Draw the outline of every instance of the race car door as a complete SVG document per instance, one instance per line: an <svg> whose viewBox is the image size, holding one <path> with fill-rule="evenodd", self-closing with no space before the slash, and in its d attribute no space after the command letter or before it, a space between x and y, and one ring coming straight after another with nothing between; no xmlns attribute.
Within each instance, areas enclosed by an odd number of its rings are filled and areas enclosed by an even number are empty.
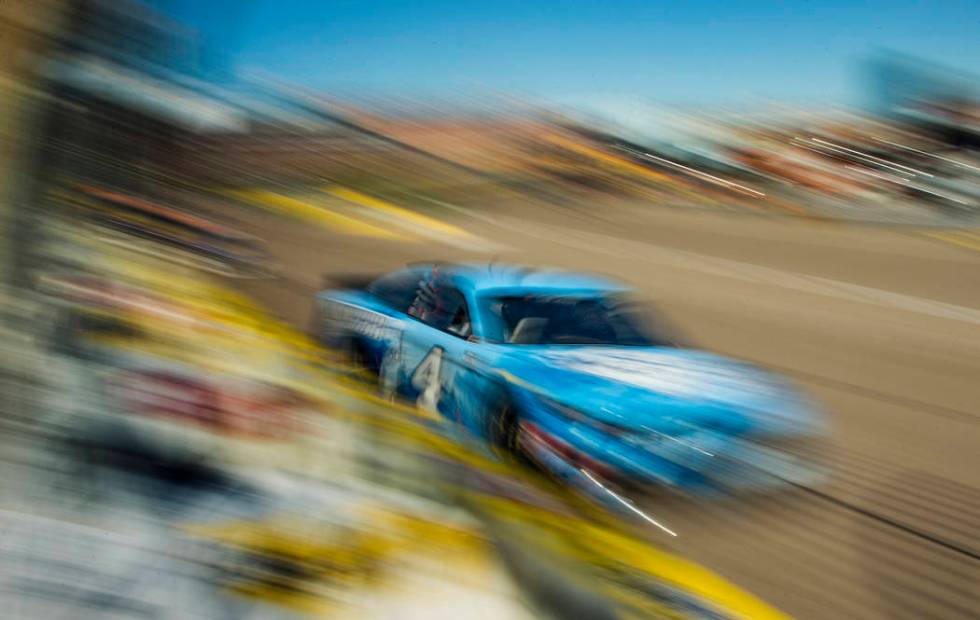
<svg viewBox="0 0 980 620"><path fill-rule="evenodd" d="M470 312L463 294L453 286L430 277L421 283L417 296L408 313L414 320L408 321L402 339L399 364L401 368L401 393L414 401L421 410L455 420L459 419L460 394L458 388L458 374L464 371L462 364L467 348L473 345L467 340L471 334Z"/></svg>

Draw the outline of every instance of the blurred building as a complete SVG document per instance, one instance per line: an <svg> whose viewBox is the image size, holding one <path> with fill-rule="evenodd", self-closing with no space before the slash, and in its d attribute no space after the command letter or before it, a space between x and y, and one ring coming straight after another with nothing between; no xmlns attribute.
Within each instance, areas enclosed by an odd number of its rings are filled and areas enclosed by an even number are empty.
<svg viewBox="0 0 980 620"><path fill-rule="evenodd" d="M206 79L207 49L192 32L136 1L75 0L71 5L65 34L44 70L59 103L53 108L50 128L51 164L65 173L115 185L126 185L141 177L131 170L145 168L152 170L180 158L180 153L200 131L236 128L242 125L240 112L210 93L214 86Z"/></svg>
<svg viewBox="0 0 980 620"><path fill-rule="evenodd" d="M42 109L47 103L47 93L36 71L43 58L55 44L64 20L65 3L61 0L10 0L0 4L0 163L0 275L0 283L8 283L17 256L19 232L29 215L31 173L37 160Z"/></svg>
<svg viewBox="0 0 980 620"><path fill-rule="evenodd" d="M976 77L917 59L893 53L882 53L866 63L865 72L869 78L869 102L875 113L914 126L953 148L980 149L980 91Z"/></svg>

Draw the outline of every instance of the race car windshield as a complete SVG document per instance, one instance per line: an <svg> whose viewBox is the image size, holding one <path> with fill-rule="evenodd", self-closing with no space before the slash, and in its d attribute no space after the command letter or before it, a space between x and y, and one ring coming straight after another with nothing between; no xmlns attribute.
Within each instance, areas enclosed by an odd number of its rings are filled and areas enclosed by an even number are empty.
<svg viewBox="0 0 980 620"><path fill-rule="evenodd" d="M616 296L593 297L559 296L514 296L488 299L485 305L487 316L487 340L518 345L578 345L673 346L671 339L654 333L644 319L636 302Z"/></svg>

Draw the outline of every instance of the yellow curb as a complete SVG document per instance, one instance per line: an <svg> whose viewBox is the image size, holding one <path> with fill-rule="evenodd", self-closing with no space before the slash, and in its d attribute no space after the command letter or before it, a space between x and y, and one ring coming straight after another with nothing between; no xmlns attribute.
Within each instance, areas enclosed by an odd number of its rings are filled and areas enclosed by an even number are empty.
<svg viewBox="0 0 980 620"><path fill-rule="evenodd" d="M388 239L406 239L406 236L343 214L333 211L322 206L265 190L226 190L227 195L281 211L293 216L308 220L345 234Z"/></svg>
<svg viewBox="0 0 980 620"><path fill-rule="evenodd" d="M369 196L348 188L337 187L323 189L336 197L370 208L380 211L392 216L409 222L415 225L426 228L441 235L458 238L465 238L472 237L469 233L458 227L443 222L439 220L393 204L380 199Z"/></svg>
<svg viewBox="0 0 980 620"><path fill-rule="evenodd" d="M956 231L931 233L923 233L927 236L943 242L980 252L980 231L975 231L969 230L967 231Z"/></svg>

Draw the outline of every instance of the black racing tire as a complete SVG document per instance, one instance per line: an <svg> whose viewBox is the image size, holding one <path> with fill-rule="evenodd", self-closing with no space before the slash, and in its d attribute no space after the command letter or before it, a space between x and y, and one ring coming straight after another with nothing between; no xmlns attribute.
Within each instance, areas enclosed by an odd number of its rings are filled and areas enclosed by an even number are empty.
<svg viewBox="0 0 980 620"><path fill-rule="evenodd" d="M519 420L518 409L510 398L504 397L499 404L497 412L490 421L491 427L488 434L492 446L495 450L519 457L522 453L520 445Z"/></svg>
<svg viewBox="0 0 980 620"><path fill-rule="evenodd" d="M343 353L354 375L365 380L365 381L376 385L378 381L378 370L372 360L369 352L363 342L355 337L350 337L344 340Z"/></svg>
<svg viewBox="0 0 980 620"><path fill-rule="evenodd" d="M522 445L520 427L520 410L509 398L502 401L499 408L499 412L490 422L492 426L489 435L492 449L499 455L513 461L530 472L542 472L540 465Z"/></svg>

